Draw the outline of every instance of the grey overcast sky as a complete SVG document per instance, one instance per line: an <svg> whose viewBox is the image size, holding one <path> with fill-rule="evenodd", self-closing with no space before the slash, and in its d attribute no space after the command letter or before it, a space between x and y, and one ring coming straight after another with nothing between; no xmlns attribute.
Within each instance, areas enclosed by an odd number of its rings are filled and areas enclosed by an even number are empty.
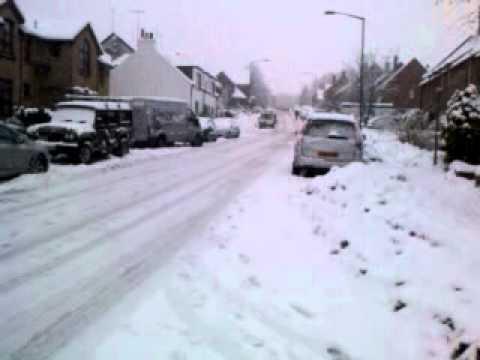
<svg viewBox="0 0 480 360"><path fill-rule="evenodd" d="M338 70L346 63L353 63L359 50L360 24L354 20L338 16L323 16L324 10L331 9L359 14L367 17L367 49L376 51L382 56L398 53L403 61L416 55L422 62L430 62L434 53L452 43L445 34L445 18L451 17L452 11L434 6L435 0L134 0L16 0L30 22L34 18L41 22L53 17L67 21L91 21L101 40L113 30L133 44L138 20L131 10L145 10L140 19L142 27L160 34L159 47L162 52L172 55L178 53L214 73L225 69L236 81L245 81L247 77L246 65L249 61L261 58L271 58L271 63L262 65L276 92L297 92L302 84L310 80L306 72L322 73Z"/></svg>

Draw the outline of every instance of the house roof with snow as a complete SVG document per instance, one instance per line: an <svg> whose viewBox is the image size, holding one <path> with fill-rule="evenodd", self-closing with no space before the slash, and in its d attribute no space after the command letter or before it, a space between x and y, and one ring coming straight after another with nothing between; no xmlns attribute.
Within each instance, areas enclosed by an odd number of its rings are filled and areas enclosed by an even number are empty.
<svg viewBox="0 0 480 360"><path fill-rule="evenodd" d="M6 5L10 6L12 10L15 14L22 24L25 22L25 18L23 14L19 8L14 0L0 0L0 7L6 6Z"/></svg>
<svg viewBox="0 0 480 360"><path fill-rule="evenodd" d="M132 53L135 52L135 51L132 46L129 45L123 38L116 34L116 33L113 32L105 38L101 43L102 45L110 42L111 41L116 41L120 42L124 46Z"/></svg>
<svg viewBox="0 0 480 360"><path fill-rule="evenodd" d="M423 79L420 85L423 85L431 81L444 72L449 68L459 65L472 57L476 57L480 55L480 35L470 35L453 50L445 56L425 74Z"/></svg>
<svg viewBox="0 0 480 360"><path fill-rule="evenodd" d="M243 92L238 86L235 86L234 93L233 91L232 98L237 99L247 99L247 97Z"/></svg>

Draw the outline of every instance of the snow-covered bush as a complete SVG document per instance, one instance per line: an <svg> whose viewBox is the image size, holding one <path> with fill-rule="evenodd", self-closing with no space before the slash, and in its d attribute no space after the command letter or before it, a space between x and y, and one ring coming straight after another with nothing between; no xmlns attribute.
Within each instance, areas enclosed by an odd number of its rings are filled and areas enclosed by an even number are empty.
<svg viewBox="0 0 480 360"><path fill-rule="evenodd" d="M418 109L411 109L404 113L400 119L399 134L399 139L403 142L407 142L412 144L421 148L432 150L434 147L435 138L434 137L434 130L435 122L430 119L427 113L425 113Z"/></svg>
<svg viewBox="0 0 480 360"><path fill-rule="evenodd" d="M446 155L444 160L448 163L457 160L472 164L480 164L480 99L477 87L474 85L469 85L465 90L461 91L457 90L452 96L448 103L446 115L446 124L444 124L442 131L442 137L444 141Z"/></svg>

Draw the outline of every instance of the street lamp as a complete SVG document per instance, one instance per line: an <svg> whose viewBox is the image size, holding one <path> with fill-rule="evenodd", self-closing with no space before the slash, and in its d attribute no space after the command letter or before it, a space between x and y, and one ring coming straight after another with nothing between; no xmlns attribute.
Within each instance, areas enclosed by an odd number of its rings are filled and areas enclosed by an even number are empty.
<svg viewBox="0 0 480 360"><path fill-rule="evenodd" d="M345 16L356 19L361 21L362 26L361 33L361 48L360 71L360 110L359 108L360 116L360 125L361 127L364 120L364 58L365 36L365 31L366 19L363 17L357 15L346 13L329 10L325 11L325 15L340 15Z"/></svg>

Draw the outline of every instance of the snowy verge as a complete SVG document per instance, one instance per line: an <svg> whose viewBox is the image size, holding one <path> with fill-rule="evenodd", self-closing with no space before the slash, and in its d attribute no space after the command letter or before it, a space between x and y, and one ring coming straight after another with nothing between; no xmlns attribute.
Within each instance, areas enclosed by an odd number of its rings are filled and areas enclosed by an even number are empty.
<svg viewBox="0 0 480 360"><path fill-rule="evenodd" d="M480 310L479 268L480 195L471 183L431 166L431 153L398 142L391 134L372 131L368 133L367 152L378 155L381 161L366 164L358 163L335 169L325 176L312 179L295 178L290 175L291 151L282 153L266 175L240 196L215 222L147 285L142 302L136 296L115 309L97 326L86 333L84 339L66 348L57 359L123 359L155 357L163 359L315 359L416 360L449 358L457 340L472 342L480 335L480 324L475 316Z"/></svg>

